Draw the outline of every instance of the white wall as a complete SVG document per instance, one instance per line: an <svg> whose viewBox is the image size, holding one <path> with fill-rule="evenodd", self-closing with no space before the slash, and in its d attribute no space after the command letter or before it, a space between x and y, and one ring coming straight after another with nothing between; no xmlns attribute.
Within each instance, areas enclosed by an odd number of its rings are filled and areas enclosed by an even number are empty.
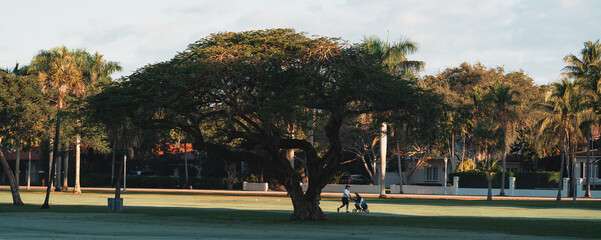
<svg viewBox="0 0 601 240"><path fill-rule="evenodd" d="M358 193L370 193L379 194L380 190L379 185L359 185L349 184L351 193L357 192ZM335 192L342 193L346 184L329 184L321 191L324 192ZM308 186L307 184L301 184L303 191L307 190Z"/></svg>

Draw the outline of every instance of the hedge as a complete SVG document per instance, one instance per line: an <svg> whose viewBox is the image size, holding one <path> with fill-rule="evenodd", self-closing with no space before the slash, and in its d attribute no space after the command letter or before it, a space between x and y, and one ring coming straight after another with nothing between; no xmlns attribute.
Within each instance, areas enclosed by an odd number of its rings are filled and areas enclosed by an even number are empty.
<svg viewBox="0 0 601 240"><path fill-rule="evenodd" d="M559 180L559 172L551 172L543 171L541 172L507 172L506 175L505 184L506 188L509 188L509 177L516 177L516 189L554 188L556 188ZM459 188L488 188L487 176L487 172L472 170L473 171L458 172L449 174L449 180L452 181L453 176L459 176ZM501 172L491 172L492 180L492 188L500 188L501 178Z"/></svg>
<svg viewBox="0 0 601 240"><path fill-rule="evenodd" d="M543 171L539 172L515 172L516 182L516 189L524 189L547 188L557 188L559 181L559 172Z"/></svg>

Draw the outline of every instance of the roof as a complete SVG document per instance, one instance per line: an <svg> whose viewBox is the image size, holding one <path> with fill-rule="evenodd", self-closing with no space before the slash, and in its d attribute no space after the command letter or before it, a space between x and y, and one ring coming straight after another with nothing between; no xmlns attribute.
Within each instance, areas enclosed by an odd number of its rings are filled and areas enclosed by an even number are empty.
<svg viewBox="0 0 601 240"><path fill-rule="evenodd" d="M594 149L592 152L592 156L601 156L601 149ZM581 157L579 156L586 157L587 155L587 151L579 151L574 154L579 157Z"/></svg>

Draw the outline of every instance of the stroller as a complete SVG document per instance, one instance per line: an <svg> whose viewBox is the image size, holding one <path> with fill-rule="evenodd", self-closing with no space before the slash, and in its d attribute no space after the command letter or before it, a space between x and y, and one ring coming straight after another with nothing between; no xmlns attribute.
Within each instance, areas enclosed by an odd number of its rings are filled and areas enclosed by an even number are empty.
<svg viewBox="0 0 601 240"><path fill-rule="evenodd" d="M369 212L368 206L367 204L361 196L357 193L355 193L356 197L352 199L355 200L355 209L352 210L353 213L358 212L370 213Z"/></svg>

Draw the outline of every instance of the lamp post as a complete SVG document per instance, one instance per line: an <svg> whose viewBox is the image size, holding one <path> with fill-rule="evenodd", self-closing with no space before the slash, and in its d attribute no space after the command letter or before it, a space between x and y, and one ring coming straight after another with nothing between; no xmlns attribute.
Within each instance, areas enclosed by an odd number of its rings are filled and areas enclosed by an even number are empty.
<svg viewBox="0 0 601 240"><path fill-rule="evenodd" d="M443 185L444 189L444 195L447 195L447 186L446 188L447 182L447 168L448 164L447 163L448 159L445 155L444 160L445 165L444 168L444 181Z"/></svg>

